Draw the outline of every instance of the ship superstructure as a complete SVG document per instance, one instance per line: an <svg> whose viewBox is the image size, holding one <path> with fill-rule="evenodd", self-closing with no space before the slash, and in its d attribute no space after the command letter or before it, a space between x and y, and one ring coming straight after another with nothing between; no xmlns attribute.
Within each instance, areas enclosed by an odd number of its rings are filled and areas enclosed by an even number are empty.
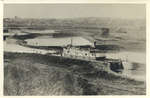
<svg viewBox="0 0 150 98"><path fill-rule="evenodd" d="M72 45L73 41L72 37L71 39L71 43L68 45L64 47L63 46L62 56L67 57L79 59L92 60L97 60L104 59L105 58L105 54L103 53L98 53L98 55L97 55L95 47L96 43L95 41L92 46L80 47L82 46L74 46Z"/></svg>

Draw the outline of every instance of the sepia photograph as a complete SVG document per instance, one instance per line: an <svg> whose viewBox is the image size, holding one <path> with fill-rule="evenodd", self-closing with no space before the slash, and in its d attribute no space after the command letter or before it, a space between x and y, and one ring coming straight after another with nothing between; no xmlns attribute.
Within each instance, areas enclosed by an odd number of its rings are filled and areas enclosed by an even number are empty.
<svg viewBox="0 0 150 98"><path fill-rule="evenodd" d="M28 3L30 4L21 3L19 4L3 4L3 30L4 64L3 96L53 96L72 95L81 96L94 95L98 96L103 95L146 95L146 4L135 4L131 3L126 4L108 3L107 4L103 3L81 3L74 4L70 3L66 4L65 3L49 4L51 3L40 4Z"/></svg>

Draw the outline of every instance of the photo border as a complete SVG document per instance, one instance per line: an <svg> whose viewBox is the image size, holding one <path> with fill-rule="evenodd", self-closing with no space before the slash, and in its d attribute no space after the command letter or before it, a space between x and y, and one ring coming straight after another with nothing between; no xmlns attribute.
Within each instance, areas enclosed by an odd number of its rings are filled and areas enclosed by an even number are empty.
<svg viewBox="0 0 150 98"><path fill-rule="evenodd" d="M73 4L78 4L82 3L87 4L95 4L93 3L102 4L120 4L146 4L146 95L106 95L86 96L77 96L80 97L89 97L110 98L114 97L117 98L121 98L119 97L126 98L134 97L137 98L146 98L150 96L150 69L149 64L150 64L148 59L150 58L150 37L150 28L149 30L150 24L150 4L149 0L117 0L1 0L0 3L0 48L1 46L0 51L0 73L1 71L0 76L0 93L1 97L12 97L10 96L4 96L3 94L3 90L4 70L3 70L4 68L3 63L4 65L3 54L3 14L4 4L22 4L20 3L28 4L32 3L33 4L48 4L46 3L55 4ZM55 97L55 98L59 96L35 96L38 97ZM75 96L60 96L63 97L77 97ZM33 96L21 96L24 97L35 97ZM13 96L14 98L17 96ZM19 97L21 97L20 95Z"/></svg>

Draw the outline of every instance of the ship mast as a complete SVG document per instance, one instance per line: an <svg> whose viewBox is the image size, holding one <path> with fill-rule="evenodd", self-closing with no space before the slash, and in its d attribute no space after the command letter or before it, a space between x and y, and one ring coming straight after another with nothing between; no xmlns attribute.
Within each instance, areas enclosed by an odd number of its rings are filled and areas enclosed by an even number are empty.
<svg viewBox="0 0 150 98"><path fill-rule="evenodd" d="M71 46L73 46L73 34L71 34Z"/></svg>
<svg viewBox="0 0 150 98"><path fill-rule="evenodd" d="M71 47L72 45L72 36L71 38Z"/></svg>

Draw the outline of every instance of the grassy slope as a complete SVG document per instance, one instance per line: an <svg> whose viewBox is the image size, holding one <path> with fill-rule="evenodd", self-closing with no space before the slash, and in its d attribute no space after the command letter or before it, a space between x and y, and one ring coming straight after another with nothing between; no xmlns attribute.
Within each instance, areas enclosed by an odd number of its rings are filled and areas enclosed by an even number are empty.
<svg viewBox="0 0 150 98"><path fill-rule="evenodd" d="M145 94L145 83L118 77L107 73L107 72L103 71L99 71L91 66L93 63L82 61L72 60L68 59L64 59L56 57L47 56L35 54L29 54L9 53L5 53L4 58L5 62L4 67L4 95L95 95L99 94L100 95L124 95L128 94L132 95L139 94Z"/></svg>

